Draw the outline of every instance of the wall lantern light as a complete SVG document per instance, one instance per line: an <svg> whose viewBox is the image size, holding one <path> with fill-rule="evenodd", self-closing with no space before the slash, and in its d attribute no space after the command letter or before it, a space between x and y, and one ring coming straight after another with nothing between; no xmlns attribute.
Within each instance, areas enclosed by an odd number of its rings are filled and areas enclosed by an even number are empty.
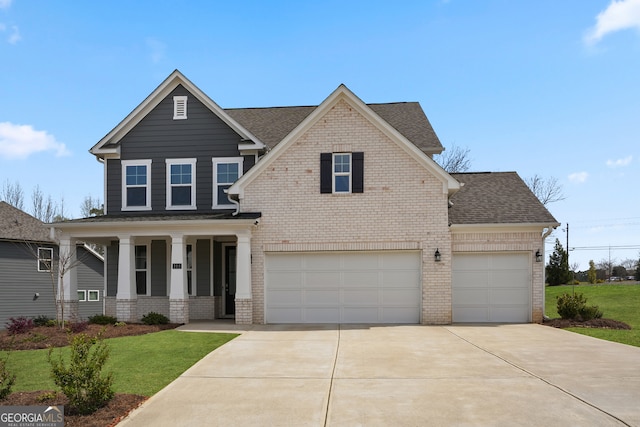
<svg viewBox="0 0 640 427"><path fill-rule="evenodd" d="M540 250L537 250L535 254L535 258L536 262L542 262L542 258L543 258L541 253Z"/></svg>
<svg viewBox="0 0 640 427"><path fill-rule="evenodd" d="M441 255L438 249L437 248L434 254L434 258L436 262L440 262L441 260Z"/></svg>

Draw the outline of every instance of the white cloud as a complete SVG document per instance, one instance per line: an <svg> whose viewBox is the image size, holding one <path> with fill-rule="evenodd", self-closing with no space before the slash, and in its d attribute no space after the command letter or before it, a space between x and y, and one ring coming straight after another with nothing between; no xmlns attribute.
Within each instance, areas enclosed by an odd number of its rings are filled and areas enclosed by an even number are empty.
<svg viewBox="0 0 640 427"><path fill-rule="evenodd" d="M615 160L607 160L606 163L607 166L613 168L628 166L631 162L632 161L632 157L631 155L624 158L619 159Z"/></svg>
<svg viewBox="0 0 640 427"><path fill-rule="evenodd" d="M0 9L5 9L10 7L12 2L12 0L0 0Z"/></svg>
<svg viewBox="0 0 640 427"><path fill-rule="evenodd" d="M34 153L46 151L54 151L56 156L63 156L71 154L64 144L56 141L55 137L44 131L35 130L31 125L18 125L7 122L0 122L0 158L14 159L23 159Z"/></svg>
<svg viewBox="0 0 640 427"><path fill-rule="evenodd" d="M574 183L585 183L588 177L588 173L586 172L575 172L577 173L573 173L568 176L569 181L570 181Z"/></svg>
<svg viewBox="0 0 640 427"><path fill-rule="evenodd" d="M14 25L15 26L8 27L4 24L0 22L0 32L4 33L8 31L9 33L7 40L10 44L16 44L20 39L21 41L21 36L18 27Z"/></svg>
<svg viewBox="0 0 640 427"><path fill-rule="evenodd" d="M608 7L597 16L595 26L588 31L584 38L585 43L590 44L594 44L600 41L607 34L625 29L636 28L640 31L640 0L613 0Z"/></svg>

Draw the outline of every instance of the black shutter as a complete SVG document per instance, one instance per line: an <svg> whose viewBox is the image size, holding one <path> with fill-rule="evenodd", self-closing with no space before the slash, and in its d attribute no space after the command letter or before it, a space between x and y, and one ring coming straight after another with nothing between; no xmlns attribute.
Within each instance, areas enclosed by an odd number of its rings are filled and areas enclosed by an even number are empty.
<svg viewBox="0 0 640 427"><path fill-rule="evenodd" d="M320 153L320 193L332 193L332 153Z"/></svg>
<svg viewBox="0 0 640 427"><path fill-rule="evenodd" d="M352 155L352 193L364 193L364 172L363 168L364 160L364 152L353 152Z"/></svg>

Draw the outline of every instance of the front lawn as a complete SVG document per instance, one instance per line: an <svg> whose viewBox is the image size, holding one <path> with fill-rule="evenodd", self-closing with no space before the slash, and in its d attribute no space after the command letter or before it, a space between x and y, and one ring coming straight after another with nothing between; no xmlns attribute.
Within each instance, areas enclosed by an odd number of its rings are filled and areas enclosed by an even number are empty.
<svg viewBox="0 0 640 427"><path fill-rule="evenodd" d="M567 328L571 331L603 339L640 347L640 285L627 285L599 284L598 285L554 286L545 288L546 296L545 303L546 315L551 318L558 318L556 297L564 293L582 293L587 299L587 305L597 305L603 313L603 317L624 322L631 326L632 330L618 330L587 328Z"/></svg>
<svg viewBox="0 0 640 427"><path fill-rule="evenodd" d="M114 392L151 396L171 382L191 366L210 352L234 338L237 334L183 332L172 330L168 330L151 334L107 339L110 350L110 357L105 369L114 373ZM10 351L6 369L17 376L13 391L55 390L56 388L50 376L50 366L47 361L47 350ZM61 351L68 356L69 348L54 348L54 358ZM0 358L4 359L7 355L7 351L0 351Z"/></svg>

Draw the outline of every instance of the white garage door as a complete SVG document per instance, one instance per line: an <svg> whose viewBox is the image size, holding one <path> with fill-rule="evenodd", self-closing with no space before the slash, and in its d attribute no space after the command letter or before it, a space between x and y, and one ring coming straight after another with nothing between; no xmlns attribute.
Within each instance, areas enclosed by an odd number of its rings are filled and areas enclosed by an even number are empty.
<svg viewBox="0 0 640 427"><path fill-rule="evenodd" d="M265 266L265 310L267 323L420 323L421 282L421 262L419 252L395 252L338 252L316 253L271 253L266 255Z"/></svg>
<svg viewBox="0 0 640 427"><path fill-rule="evenodd" d="M497 322L516 323L529 322L531 310L531 274L530 255L521 253L514 254L497 253L493 254L453 254L453 270L452 305L454 322Z"/></svg>

